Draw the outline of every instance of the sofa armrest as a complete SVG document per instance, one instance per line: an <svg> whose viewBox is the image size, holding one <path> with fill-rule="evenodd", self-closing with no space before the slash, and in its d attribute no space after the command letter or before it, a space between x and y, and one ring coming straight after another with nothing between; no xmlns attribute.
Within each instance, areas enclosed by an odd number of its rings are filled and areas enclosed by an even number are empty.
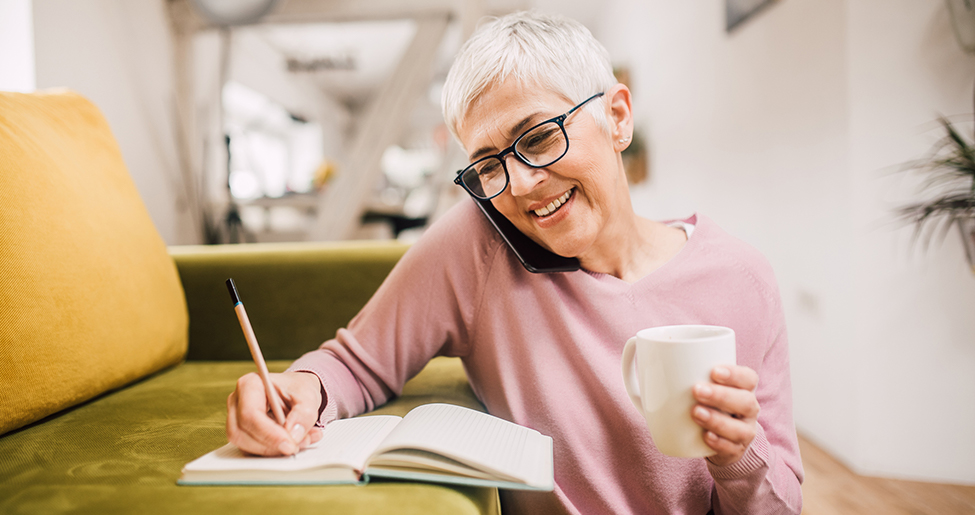
<svg viewBox="0 0 975 515"><path fill-rule="evenodd" d="M294 359L335 335L337 330L347 324L370 298L408 247L397 242L336 242L332 243L289 243L169 247L170 253L176 263L185 294L189 315L189 345L187 360L250 360L250 355L231 304L225 284L227 278L234 279L266 359Z"/></svg>

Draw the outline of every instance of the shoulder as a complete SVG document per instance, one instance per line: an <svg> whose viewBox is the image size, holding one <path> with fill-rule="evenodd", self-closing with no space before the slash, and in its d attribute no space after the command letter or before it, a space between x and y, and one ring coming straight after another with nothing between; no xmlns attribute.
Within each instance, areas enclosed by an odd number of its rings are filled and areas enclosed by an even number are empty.
<svg viewBox="0 0 975 515"><path fill-rule="evenodd" d="M695 226L691 240L698 240L693 243L700 251L701 264L727 277L735 277L748 282L771 300L778 304L778 288L773 268L768 260L759 250L742 240L726 232L707 216L700 214L696 214L689 219Z"/></svg>
<svg viewBox="0 0 975 515"><path fill-rule="evenodd" d="M465 198L449 209L434 222L408 252L407 256L412 260L420 259L427 265L437 263L448 270L459 268L468 270L472 267L484 267L489 265L497 251L503 245L503 241L480 212L474 202Z"/></svg>
<svg viewBox="0 0 975 515"><path fill-rule="evenodd" d="M764 364L770 350L786 346L785 322L779 288L771 265L767 258L753 246L721 229L713 220L698 214L695 223L695 228L686 248L693 248L681 275L679 286L704 309L706 323L731 327L736 332L738 363L752 368L764 376L770 373Z"/></svg>
<svg viewBox="0 0 975 515"><path fill-rule="evenodd" d="M490 225L470 198L463 198L440 216L429 228L424 236L431 235L448 234L453 237L462 237L466 235L473 239L489 239L492 235Z"/></svg>

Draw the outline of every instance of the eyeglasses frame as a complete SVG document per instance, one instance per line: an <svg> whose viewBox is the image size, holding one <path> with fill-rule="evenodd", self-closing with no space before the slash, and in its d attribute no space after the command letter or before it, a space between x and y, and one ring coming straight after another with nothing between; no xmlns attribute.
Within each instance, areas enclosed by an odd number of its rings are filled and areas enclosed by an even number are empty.
<svg viewBox="0 0 975 515"><path fill-rule="evenodd" d="M508 147L496 154L482 157L458 172L453 182L461 186L474 197L483 200L489 200L495 198L505 191L510 183L510 176L507 169L506 154L512 154L523 164L536 169L548 167L562 159L568 152L570 142L564 123L570 115L591 101L604 95L604 91L593 95L575 106L565 113L550 119L545 120L534 125L525 131ZM548 163L537 165L530 163L516 148L520 141L527 135L538 127L553 122L557 123L565 138L566 146L562 154ZM478 164L489 159L497 159L501 162L505 175L505 184L497 193L486 197L473 192L469 186L462 180L464 174Z"/></svg>

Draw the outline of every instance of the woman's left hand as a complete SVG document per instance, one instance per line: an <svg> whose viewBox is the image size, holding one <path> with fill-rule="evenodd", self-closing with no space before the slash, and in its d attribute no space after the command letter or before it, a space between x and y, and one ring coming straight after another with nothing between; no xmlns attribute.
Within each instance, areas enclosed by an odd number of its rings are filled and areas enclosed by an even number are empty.
<svg viewBox="0 0 975 515"><path fill-rule="evenodd" d="M694 399L699 403L692 410L692 416L695 422L705 429L704 442L718 453L708 458L715 465L724 466L736 463L744 454L755 437L757 420L760 407L754 392L758 383L758 375L753 369L741 366L719 366L712 369L711 378L714 384L696 384L693 390Z"/></svg>

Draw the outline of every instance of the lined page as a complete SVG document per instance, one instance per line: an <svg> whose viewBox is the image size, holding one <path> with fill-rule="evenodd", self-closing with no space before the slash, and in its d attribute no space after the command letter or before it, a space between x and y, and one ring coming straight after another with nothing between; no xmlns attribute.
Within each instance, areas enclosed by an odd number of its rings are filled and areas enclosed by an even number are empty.
<svg viewBox="0 0 975 515"><path fill-rule="evenodd" d="M401 419L399 417L383 415L333 421L324 428L322 439L311 447L301 451L293 457L262 457L245 454L232 444L228 444L184 466L184 471L220 471L243 470L295 471L317 468L340 466L349 468L359 472L363 470L366 460L379 443L394 429Z"/></svg>
<svg viewBox="0 0 975 515"><path fill-rule="evenodd" d="M413 409L390 434L377 450L377 454L388 450L412 448L434 452L468 465L504 477L516 478L532 486L544 486L552 483L552 455L551 438L540 434L536 431L481 412L458 406L445 404L429 404Z"/></svg>

